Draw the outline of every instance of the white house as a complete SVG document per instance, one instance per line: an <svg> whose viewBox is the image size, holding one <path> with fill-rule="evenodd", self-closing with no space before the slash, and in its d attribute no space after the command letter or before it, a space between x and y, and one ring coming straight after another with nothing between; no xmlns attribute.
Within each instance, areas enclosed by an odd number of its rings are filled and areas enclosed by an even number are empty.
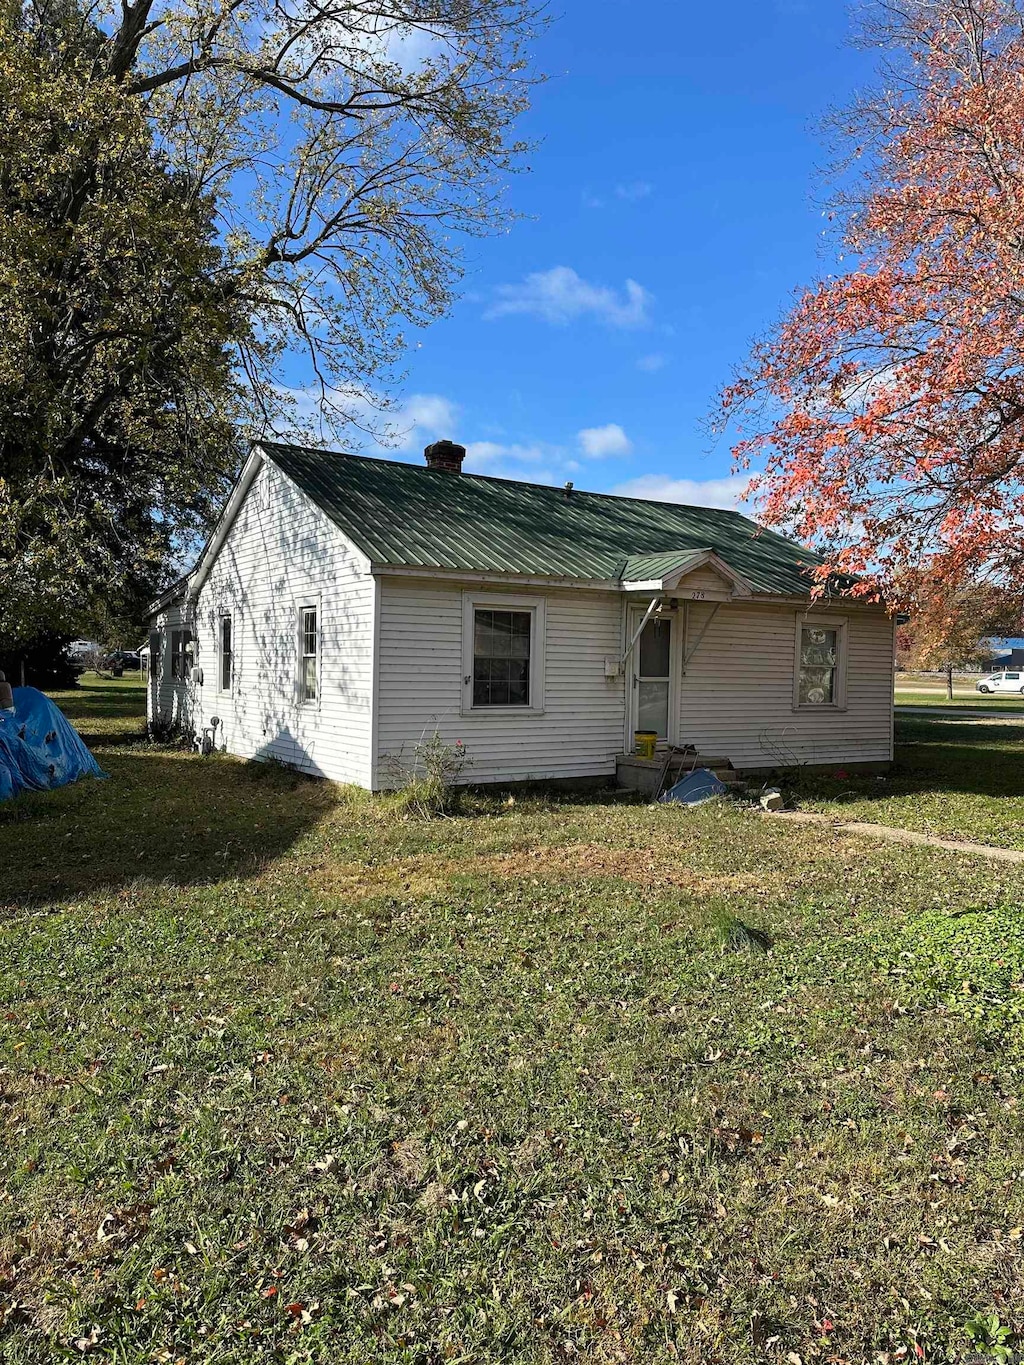
<svg viewBox="0 0 1024 1365"><path fill-rule="evenodd" d="M463 474L461 446L438 441L421 466L269 443L254 447L220 522L193 572L153 604L149 717L184 727L241 757L278 759L311 773L373 789L388 785L395 754L410 758L417 742L434 731L465 744L472 761L466 780L495 783L613 776L639 730L656 731L660 744L689 744L748 773L786 766L883 767L892 757L893 621L882 608L845 596L811 599L812 554L734 512L645 501Z"/></svg>

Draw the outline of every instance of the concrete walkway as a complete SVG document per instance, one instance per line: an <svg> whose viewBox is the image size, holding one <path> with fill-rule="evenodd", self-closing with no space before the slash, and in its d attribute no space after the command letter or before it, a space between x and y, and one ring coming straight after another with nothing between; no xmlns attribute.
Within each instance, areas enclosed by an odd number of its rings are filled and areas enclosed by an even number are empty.
<svg viewBox="0 0 1024 1365"><path fill-rule="evenodd" d="M995 719L1011 722L1024 722L1024 704L1013 710L998 710L973 707L939 706L922 706L902 705L897 703L894 708L897 717L907 716L943 719L970 720L981 719L990 720Z"/></svg>
<svg viewBox="0 0 1024 1365"><path fill-rule="evenodd" d="M816 812L794 811L767 812L772 818L801 823L827 825L839 832L910 845L934 847L989 859L1017 864L1024 864L1024 851L1020 851L964 841L945 839L911 830L859 821L838 821L827 815Z"/></svg>

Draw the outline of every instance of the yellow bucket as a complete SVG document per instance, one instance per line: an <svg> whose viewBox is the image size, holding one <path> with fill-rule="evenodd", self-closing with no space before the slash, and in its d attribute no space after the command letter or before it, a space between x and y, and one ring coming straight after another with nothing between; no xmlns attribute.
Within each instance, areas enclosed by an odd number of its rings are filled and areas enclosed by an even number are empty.
<svg viewBox="0 0 1024 1365"><path fill-rule="evenodd" d="M636 754L639 758L651 759L655 757L657 738L656 732L639 730L634 732L634 745Z"/></svg>

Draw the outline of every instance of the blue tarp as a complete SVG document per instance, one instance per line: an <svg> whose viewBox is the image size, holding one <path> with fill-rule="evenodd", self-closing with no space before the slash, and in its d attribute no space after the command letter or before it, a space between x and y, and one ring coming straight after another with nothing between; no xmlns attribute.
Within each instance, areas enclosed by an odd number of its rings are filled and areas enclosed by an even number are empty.
<svg viewBox="0 0 1024 1365"><path fill-rule="evenodd" d="M691 805L697 805L713 798L727 793L728 789L709 769L697 769L689 774L664 793L659 798L661 802L673 802Z"/></svg>
<svg viewBox="0 0 1024 1365"><path fill-rule="evenodd" d="M14 710L0 710L0 802L30 790L51 790L86 776L105 777L92 755L57 706L41 692L31 687L13 689Z"/></svg>

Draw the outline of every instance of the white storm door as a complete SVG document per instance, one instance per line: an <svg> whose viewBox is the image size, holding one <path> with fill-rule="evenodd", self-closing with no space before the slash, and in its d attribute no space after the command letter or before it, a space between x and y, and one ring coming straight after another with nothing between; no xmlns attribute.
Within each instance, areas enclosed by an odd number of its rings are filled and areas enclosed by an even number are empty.
<svg viewBox="0 0 1024 1365"><path fill-rule="evenodd" d="M648 621L634 647L630 661L631 673L632 713L631 730L654 731L662 743L671 741L675 730L672 713L675 696L674 649L675 622L673 616L665 615ZM630 638L639 629L645 611L635 610L631 613Z"/></svg>

